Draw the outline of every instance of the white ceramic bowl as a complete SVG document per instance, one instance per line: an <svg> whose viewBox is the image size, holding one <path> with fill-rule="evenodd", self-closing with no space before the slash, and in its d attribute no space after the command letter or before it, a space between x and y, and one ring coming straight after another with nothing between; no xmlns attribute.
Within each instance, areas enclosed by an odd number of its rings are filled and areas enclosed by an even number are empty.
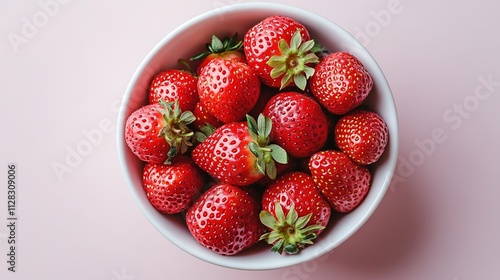
<svg viewBox="0 0 500 280"><path fill-rule="evenodd" d="M124 96L118 119L117 137L119 158L128 187L141 210L154 227L158 230L171 242L186 252L202 260L225 267L248 270L262 270L286 267L311 260L332 250L356 232L370 216L379 204L389 186L397 160L398 140L398 128L396 108L390 88L383 73L374 59L368 52L353 36L331 21L318 15L302 9L286 5L270 3L258 3L254 2L230 5L202 14L183 24L169 34L147 55L134 74ZM331 51L349 51L360 59L372 76L374 83L374 87L365 103L384 118L389 128L389 143L384 154L377 164L372 176L372 187L363 203L352 212L332 221L327 229L316 239L315 244L304 249L297 255L287 256L270 252L270 246L264 243L234 256L224 256L216 254L198 244L190 234L181 215L166 216L156 211L149 203L141 185L141 175L143 164L131 152L124 141L124 128L127 117L136 109L146 103L149 84L156 73L171 67L177 67L177 58L188 58L202 50L204 45L214 32L220 37L233 35L236 31L242 36L250 27L266 17L279 14L291 17L305 25L313 38L317 39ZM189 46L201 46L198 50Z"/></svg>

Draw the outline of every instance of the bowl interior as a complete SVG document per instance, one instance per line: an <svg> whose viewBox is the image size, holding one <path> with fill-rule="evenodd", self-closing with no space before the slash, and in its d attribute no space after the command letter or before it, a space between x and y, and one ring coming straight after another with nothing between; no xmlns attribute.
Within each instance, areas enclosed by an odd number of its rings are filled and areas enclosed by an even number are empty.
<svg viewBox="0 0 500 280"><path fill-rule="evenodd" d="M340 27L329 20L305 10L281 4L261 3L256 2L231 5L202 14L180 26L164 38L146 57L138 68L131 81L124 96L118 119L117 138L120 163L130 190L137 204L149 220L166 238L186 252L208 262L226 267L250 270L261 270L285 267L307 261L324 254L335 248L355 232L368 218L378 205L388 187L395 167L398 145L396 109L390 88L381 70L374 59L356 39ZM149 203L142 188L141 181L143 164L129 150L124 140L124 125L127 117L135 110L146 103L149 84L155 74L165 69L178 67L177 61L180 57L186 59L203 50L204 45L214 33L220 37L229 36L237 32L241 38L249 28L265 17L278 14L292 17L307 26L312 38L316 38L331 51L349 51L360 59L374 79L374 87L365 103L384 118L388 124L390 141L383 156L374 167L371 190L362 204L349 214L333 216L330 226L319 236L314 245L306 248L296 255L284 256L270 252L270 247L262 244L235 256L224 256L216 254L198 244L188 231L181 215L167 216L159 213Z"/></svg>

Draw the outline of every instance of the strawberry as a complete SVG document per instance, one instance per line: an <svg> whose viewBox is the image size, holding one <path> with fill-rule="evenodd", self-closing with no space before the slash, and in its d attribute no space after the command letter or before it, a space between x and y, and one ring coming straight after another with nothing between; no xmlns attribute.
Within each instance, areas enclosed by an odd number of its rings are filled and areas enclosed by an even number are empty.
<svg viewBox="0 0 500 280"><path fill-rule="evenodd" d="M132 113L127 119L125 126L125 139L128 146L135 155L141 160L145 162L162 163L169 163L171 158L179 154L185 153L192 144L191 141L194 134L187 126L194 121L194 117L190 111L181 112L177 102L165 102L161 99L158 103L144 105Z"/></svg>
<svg viewBox="0 0 500 280"><path fill-rule="evenodd" d="M312 51L315 44L310 38L309 32L304 25L291 18L283 16L270 16L259 22L246 32L243 42L243 47L248 63L261 79L264 84L282 89L288 86L294 85L303 90L306 88L307 80L314 72L313 65L319 61L317 56Z"/></svg>
<svg viewBox="0 0 500 280"><path fill-rule="evenodd" d="M365 100L373 86L373 81L370 75L361 62L354 56L347 52L335 52L330 54L323 59L315 67L315 71L310 80L309 86L311 91L321 104L331 112L338 115L344 114L358 106Z"/></svg>
<svg viewBox="0 0 500 280"><path fill-rule="evenodd" d="M203 141L194 148L191 155L194 162L214 178L223 182L240 186L244 186L252 184L256 182L266 174L273 179L276 177L276 166L275 161L281 163L286 164L288 159L285 151L277 145L269 143L269 135L272 125L271 121L260 114L257 122L248 115L247 122L236 122L225 124L218 128Z"/></svg>
<svg viewBox="0 0 500 280"><path fill-rule="evenodd" d="M173 102L178 100L181 111L193 111L196 104L199 100L197 89L197 78L191 73L185 70L169 69L170 70L163 71L154 76L149 89L149 104L157 103L161 99L162 99L168 102Z"/></svg>
<svg viewBox="0 0 500 280"><path fill-rule="evenodd" d="M272 97L266 105L262 113L271 119L273 126L271 133L271 139L286 150L288 154L294 157L300 158L309 156L321 149L327 140L328 134L327 118L318 102L302 93L294 92L282 92Z"/></svg>
<svg viewBox="0 0 500 280"><path fill-rule="evenodd" d="M353 160L359 164L365 165L373 163L377 161L383 153L388 142L388 128L384 120L375 112L364 110L355 110L341 117L335 127L335 141L339 149L345 153Z"/></svg>
<svg viewBox="0 0 500 280"><path fill-rule="evenodd" d="M281 253L284 251L288 254L295 254L307 244L312 244L312 240L316 238L328 224L331 213L331 207L317 188L314 181L310 175L302 172L291 172L283 175L274 181L264 192L262 199L262 210L260 216L261 221L270 231L261 236L260 240L266 240L269 244L273 244L272 251Z"/></svg>
<svg viewBox="0 0 500 280"><path fill-rule="evenodd" d="M369 191L370 185L371 175L369 171L366 167L357 164L342 152L334 150L324 150L312 155L309 162L309 168L313 179L321 192L335 211L344 213L349 212L356 208L362 201Z"/></svg>
<svg viewBox="0 0 500 280"><path fill-rule="evenodd" d="M258 242L260 235L264 232L264 228L259 219L260 205L259 201L254 198L256 197L248 192L252 189L245 189L229 184L216 184L203 193L186 212L186 223L190 232L197 241L203 246L221 255L234 255L250 247Z"/></svg>
<svg viewBox="0 0 500 280"><path fill-rule="evenodd" d="M215 58L228 59L233 59L241 62L246 63L246 59L244 54L241 49L243 42L244 41L238 40L238 35L237 33L230 37L226 37L221 40L216 35L212 35L212 39L211 42L206 44L206 51L200 53L189 59L192 61L201 60L197 68L197 72L198 76L201 72L201 69L205 67L211 60Z"/></svg>
<svg viewBox="0 0 500 280"><path fill-rule="evenodd" d="M205 108L214 116L221 121L226 123L244 120L246 114L251 110L258 100L260 93L260 81L247 64L234 60L214 58L202 69L198 79L198 91L200 100Z"/></svg>
<svg viewBox="0 0 500 280"><path fill-rule="evenodd" d="M179 213L187 209L192 203L195 197L202 189L206 181L203 172L194 164L190 158L184 155L180 155L173 158L171 164L167 165L162 163L147 163L143 172L143 187L146 193L148 199L154 208L159 211L166 214L172 214Z"/></svg>

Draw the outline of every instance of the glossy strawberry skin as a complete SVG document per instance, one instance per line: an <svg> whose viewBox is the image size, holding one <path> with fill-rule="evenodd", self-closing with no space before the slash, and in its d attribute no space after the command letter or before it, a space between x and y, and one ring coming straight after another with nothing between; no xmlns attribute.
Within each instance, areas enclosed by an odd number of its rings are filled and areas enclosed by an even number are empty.
<svg viewBox="0 0 500 280"><path fill-rule="evenodd" d="M318 188L334 210L338 212L346 213L355 209L363 200L366 196L370 188L371 180L371 175L369 170L365 167L357 164L350 159L347 155L342 152L333 150L325 150L312 155L309 163L309 167L312 177Z"/></svg>
<svg viewBox="0 0 500 280"><path fill-rule="evenodd" d="M310 80L309 86L312 93L324 107L334 114L340 115L348 112L361 105L370 92L373 86L373 81L370 75L361 62L356 57L349 53L345 52L336 52L328 55L315 66L315 71Z"/></svg>
<svg viewBox="0 0 500 280"><path fill-rule="evenodd" d="M221 121L225 123L240 121L244 119L246 114L251 110L258 100L260 93L260 80L247 64L233 60L215 58L210 61L202 70L198 78L198 91L200 100L205 108L214 116Z"/></svg>
<svg viewBox="0 0 500 280"><path fill-rule="evenodd" d="M187 209L194 201L196 195L200 193L206 181L205 175L192 161L188 156L179 155L172 159L171 164L155 163L148 163L145 167L143 173L143 187L146 193L148 199L154 208L159 211L166 214L174 214L179 213Z"/></svg>
<svg viewBox="0 0 500 280"><path fill-rule="evenodd" d="M273 127L271 131L271 139L286 150L288 154L294 157L299 158L307 157L320 150L326 142L328 135L328 131L327 118L318 102L306 95L298 92L282 92L272 97L266 105L262 114L272 119Z"/></svg>
<svg viewBox="0 0 500 280"><path fill-rule="evenodd" d="M254 195L250 194L248 190L229 184L218 184L205 191L186 212L186 223L190 232L197 241L203 246L221 255L234 255L250 247L258 242L260 235L264 232L264 228L259 219L260 203L256 199Z"/></svg>
<svg viewBox="0 0 500 280"><path fill-rule="evenodd" d="M353 160L359 164L366 165L376 162L382 155L388 142L388 128L384 120L375 112L364 110L355 110L341 117L335 127L335 141L340 150L347 154Z"/></svg>
<svg viewBox="0 0 500 280"><path fill-rule="evenodd" d="M257 157L248 149L248 144L253 140L249 133L247 124L243 122L236 122L225 124L218 128L202 142L194 148L191 155L194 162L206 172L216 179L226 183L241 186L253 184L264 176L257 168Z"/></svg>
<svg viewBox="0 0 500 280"><path fill-rule="evenodd" d="M125 125L125 139L127 144L134 154L141 160L145 162L162 163L167 159L170 146L167 142L164 137L159 136L160 132L165 125L165 121L162 115L158 110L163 107L159 104L148 104L134 111L128 118Z"/></svg>
<svg viewBox="0 0 500 280"><path fill-rule="evenodd" d="M278 201L281 205L286 216L292 204L300 217L312 214L311 218L307 225L319 225L326 227L329 221L331 214L331 208L329 204L317 188L315 182L309 174L297 171L294 171L284 174L275 180L264 192L262 198L262 209L275 214L275 202ZM320 231L315 234L322 233Z"/></svg>
<svg viewBox="0 0 500 280"><path fill-rule="evenodd" d="M263 83L269 86L277 88L281 88L281 77L276 78L272 78L270 74L273 69L267 63L272 56L280 53L278 42L282 39L289 43L294 33L299 29L303 42L311 39L308 31L305 26L291 18L283 16L271 16L266 18L248 30L244 37L244 50L247 62L257 75L261 78Z"/></svg>
<svg viewBox="0 0 500 280"><path fill-rule="evenodd" d="M161 98L167 102L174 102L177 98L182 111L193 111L196 104L199 100L197 89L197 77L186 71L175 69L170 69L158 73L152 80L149 90L149 103L152 104L157 103Z"/></svg>

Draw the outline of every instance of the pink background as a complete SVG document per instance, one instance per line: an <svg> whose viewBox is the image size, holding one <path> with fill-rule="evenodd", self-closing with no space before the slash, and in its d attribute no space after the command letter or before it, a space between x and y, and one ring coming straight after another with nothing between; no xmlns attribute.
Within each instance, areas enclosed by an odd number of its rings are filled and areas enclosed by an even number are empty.
<svg viewBox="0 0 500 280"><path fill-rule="evenodd" d="M500 55L499 4L494 0L471 1L458 5L456 1L402 0L350 1L273 1L302 7L332 20L360 39L379 63L392 87L400 119L400 154L394 181L378 209L363 227L341 246L319 259L295 266L271 271L241 271L219 267L199 260L182 251L163 237L146 219L135 204L124 182L117 158L115 129L119 103L133 72L149 51L168 33L185 21L205 11L245 1L228 0L204 1L182 0L175 4L165 1L83 1L42 0L38 1L0 1L0 121L2 130L0 152L0 201L0 279L101 279L105 280L206 279L433 279L441 280L500 279L500 212L499 156ZM7 271L8 236L7 219L7 167L8 163L17 163L17 273ZM66 166L64 172L56 173L53 166Z"/></svg>

